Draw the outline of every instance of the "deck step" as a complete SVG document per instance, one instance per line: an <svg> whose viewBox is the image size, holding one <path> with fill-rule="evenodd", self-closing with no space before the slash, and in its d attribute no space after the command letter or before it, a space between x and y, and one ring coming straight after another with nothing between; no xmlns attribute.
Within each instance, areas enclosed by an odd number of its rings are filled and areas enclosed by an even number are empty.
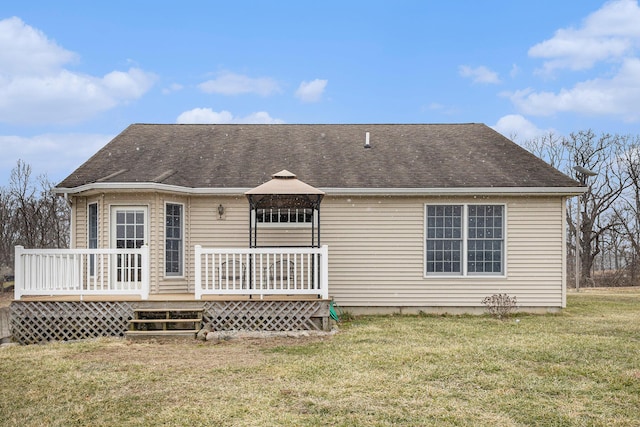
<svg viewBox="0 0 640 427"><path fill-rule="evenodd" d="M201 327L204 310L202 308L168 307L163 307L134 309L134 316L129 322L129 326L126 335L129 338L180 337L189 337L194 338Z"/></svg>
<svg viewBox="0 0 640 427"><path fill-rule="evenodd" d="M152 330L148 331L130 330L125 333L125 338L134 338L138 339L147 338L172 337L180 337L195 338L197 331L191 330Z"/></svg>
<svg viewBox="0 0 640 427"><path fill-rule="evenodd" d="M202 308L160 308L162 309L154 308L137 308L133 311L141 313L165 312L202 312L205 310Z"/></svg>
<svg viewBox="0 0 640 427"><path fill-rule="evenodd" d="M190 323L199 322L203 319L199 318L171 318L167 319L165 318L161 319L157 319L131 319L129 323L136 323L140 324L147 323Z"/></svg>

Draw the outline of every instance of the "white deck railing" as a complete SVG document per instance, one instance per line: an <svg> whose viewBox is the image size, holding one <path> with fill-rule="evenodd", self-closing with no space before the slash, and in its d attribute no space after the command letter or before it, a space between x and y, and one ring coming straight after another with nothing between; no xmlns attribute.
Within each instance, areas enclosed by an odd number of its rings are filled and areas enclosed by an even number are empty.
<svg viewBox="0 0 640 427"><path fill-rule="evenodd" d="M225 249L204 248L195 246L195 299L201 299L202 295L316 295L328 300L328 246L317 248L271 248Z"/></svg>
<svg viewBox="0 0 640 427"><path fill-rule="evenodd" d="M146 300L149 295L149 249L147 245L139 249L27 249L18 245L15 249L15 299L19 300L22 296L49 295L137 295Z"/></svg>

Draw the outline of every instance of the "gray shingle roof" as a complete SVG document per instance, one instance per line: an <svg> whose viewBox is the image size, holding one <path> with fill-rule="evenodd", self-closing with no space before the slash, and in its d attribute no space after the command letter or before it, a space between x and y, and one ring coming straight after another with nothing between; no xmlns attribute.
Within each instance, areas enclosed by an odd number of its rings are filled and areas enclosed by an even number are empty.
<svg viewBox="0 0 640 427"><path fill-rule="evenodd" d="M348 124L210 125L132 124L58 185L59 188L71 188L94 183L158 183L193 188L252 188L270 179L273 173L287 168L307 184L322 188L416 188L533 187L577 187L578 183L561 173L500 134L483 124ZM370 134L371 148L364 148L366 131Z"/></svg>

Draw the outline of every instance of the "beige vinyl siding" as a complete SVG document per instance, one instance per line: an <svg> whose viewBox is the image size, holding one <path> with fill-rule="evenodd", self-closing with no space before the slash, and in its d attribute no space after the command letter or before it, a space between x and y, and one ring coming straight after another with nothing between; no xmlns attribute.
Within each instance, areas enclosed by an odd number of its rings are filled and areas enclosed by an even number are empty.
<svg viewBox="0 0 640 427"><path fill-rule="evenodd" d="M357 306L387 305L392 306L404 305L423 292L423 238L424 234L423 201L416 199L382 198L363 198L359 197L343 198L326 197L321 206L322 241L329 246L329 270L330 294L342 306Z"/></svg>
<svg viewBox="0 0 640 427"><path fill-rule="evenodd" d="M98 207L98 247L106 247L103 243L103 237L102 232L104 220L102 217L100 197L96 196L91 197L72 197L71 201L72 228L71 245L72 248L88 248L88 207L90 204L97 203Z"/></svg>
<svg viewBox="0 0 640 427"><path fill-rule="evenodd" d="M88 206L87 199L83 197L77 197L72 200L72 219L71 223L73 227L71 246L73 248L86 248L88 244L87 234L88 232Z"/></svg>
<svg viewBox="0 0 640 427"><path fill-rule="evenodd" d="M187 231L189 238L186 250L188 254L188 260L186 267L189 272L189 279L190 291L193 291L194 273L194 251L195 245L210 248L245 248L249 246L248 228L249 224L248 202L244 196L230 197L217 197L191 196L189 202L189 222L187 226ZM221 203L225 210L221 219L218 213L218 207Z"/></svg>
<svg viewBox="0 0 640 427"><path fill-rule="evenodd" d="M158 224L151 240L152 244L156 246L158 255L157 260L158 276L157 293L185 293L193 291L193 286L190 286L191 271L187 269L189 258L189 236L187 232L189 199L188 197L155 193L155 204L156 206L154 222ZM165 272L165 242L166 204L168 203L179 204L183 206L182 215L183 226L182 230L183 246L183 274L179 276L167 276Z"/></svg>
<svg viewBox="0 0 640 427"><path fill-rule="evenodd" d="M533 306L561 306L563 301L564 281L564 231L563 198L547 199L533 199L513 200L509 206L509 223L508 228L509 248L508 255L509 267L508 276L509 288L513 289L512 293L516 293L521 303Z"/></svg>
<svg viewBox="0 0 640 427"><path fill-rule="evenodd" d="M506 293L517 297L519 305L525 307L561 307L564 303L564 197L341 197L328 195L321 204L321 244L329 246L329 294L343 307L480 307L482 298L495 293ZM245 248L249 246L249 206L245 196L191 196L152 192L146 193L108 193L86 198L75 197L73 208L76 247L86 247L87 217L86 204L97 200L99 204L100 247L110 247L110 207L132 205L148 207L148 233L151 263L151 289L153 293L193 292L195 245L219 248ZM424 265L425 229L425 204L500 204L505 206L505 272L503 276L425 277ZM164 240L165 206L167 202L184 204L184 236L185 252L184 277L164 277ZM259 245L309 245L311 241L311 228L259 227ZM221 203L226 211L221 219L217 213Z"/></svg>
<svg viewBox="0 0 640 427"><path fill-rule="evenodd" d="M322 204L322 220L323 242L329 245L330 293L340 305L357 307L368 306L412 307L421 306L479 306L485 296L500 292L504 292L517 297L519 305L534 307L543 306L561 307L563 299L563 198L396 198L328 198ZM424 207L426 203L449 204L486 203L506 205L505 276L424 277Z"/></svg>

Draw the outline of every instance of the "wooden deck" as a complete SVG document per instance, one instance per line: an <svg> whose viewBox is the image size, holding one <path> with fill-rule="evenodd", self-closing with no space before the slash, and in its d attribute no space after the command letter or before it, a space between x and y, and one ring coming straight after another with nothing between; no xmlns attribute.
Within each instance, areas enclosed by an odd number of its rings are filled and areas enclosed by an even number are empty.
<svg viewBox="0 0 640 427"><path fill-rule="evenodd" d="M219 301L258 301L262 300L269 301L317 301L322 299L317 297L301 295L266 295L262 297L254 295L203 295L201 299L196 299L194 293L163 293L161 294L150 294L148 299L143 299L138 296L132 295L87 295L83 296L75 295L52 295L30 296L22 296L21 301L67 301L104 302L108 301L125 302L141 302L168 301L177 302L182 301L186 302Z"/></svg>
<svg viewBox="0 0 640 427"><path fill-rule="evenodd" d="M155 294L146 299L130 295L86 296L82 299L78 296L30 296L11 303L11 332L14 340L23 344L30 344L58 340L73 340L107 336L125 337L128 331L136 331L135 323L154 323L154 321L140 322L139 312L162 312L167 324L180 323L174 319L174 314L181 311L202 312L201 322L188 321L194 326L190 330L193 335L199 328L207 327L213 331L271 331L330 330L330 300L326 299L280 295L259 297L239 296L220 296L208 295L198 300L191 293L178 294ZM176 333L176 328L166 333Z"/></svg>

